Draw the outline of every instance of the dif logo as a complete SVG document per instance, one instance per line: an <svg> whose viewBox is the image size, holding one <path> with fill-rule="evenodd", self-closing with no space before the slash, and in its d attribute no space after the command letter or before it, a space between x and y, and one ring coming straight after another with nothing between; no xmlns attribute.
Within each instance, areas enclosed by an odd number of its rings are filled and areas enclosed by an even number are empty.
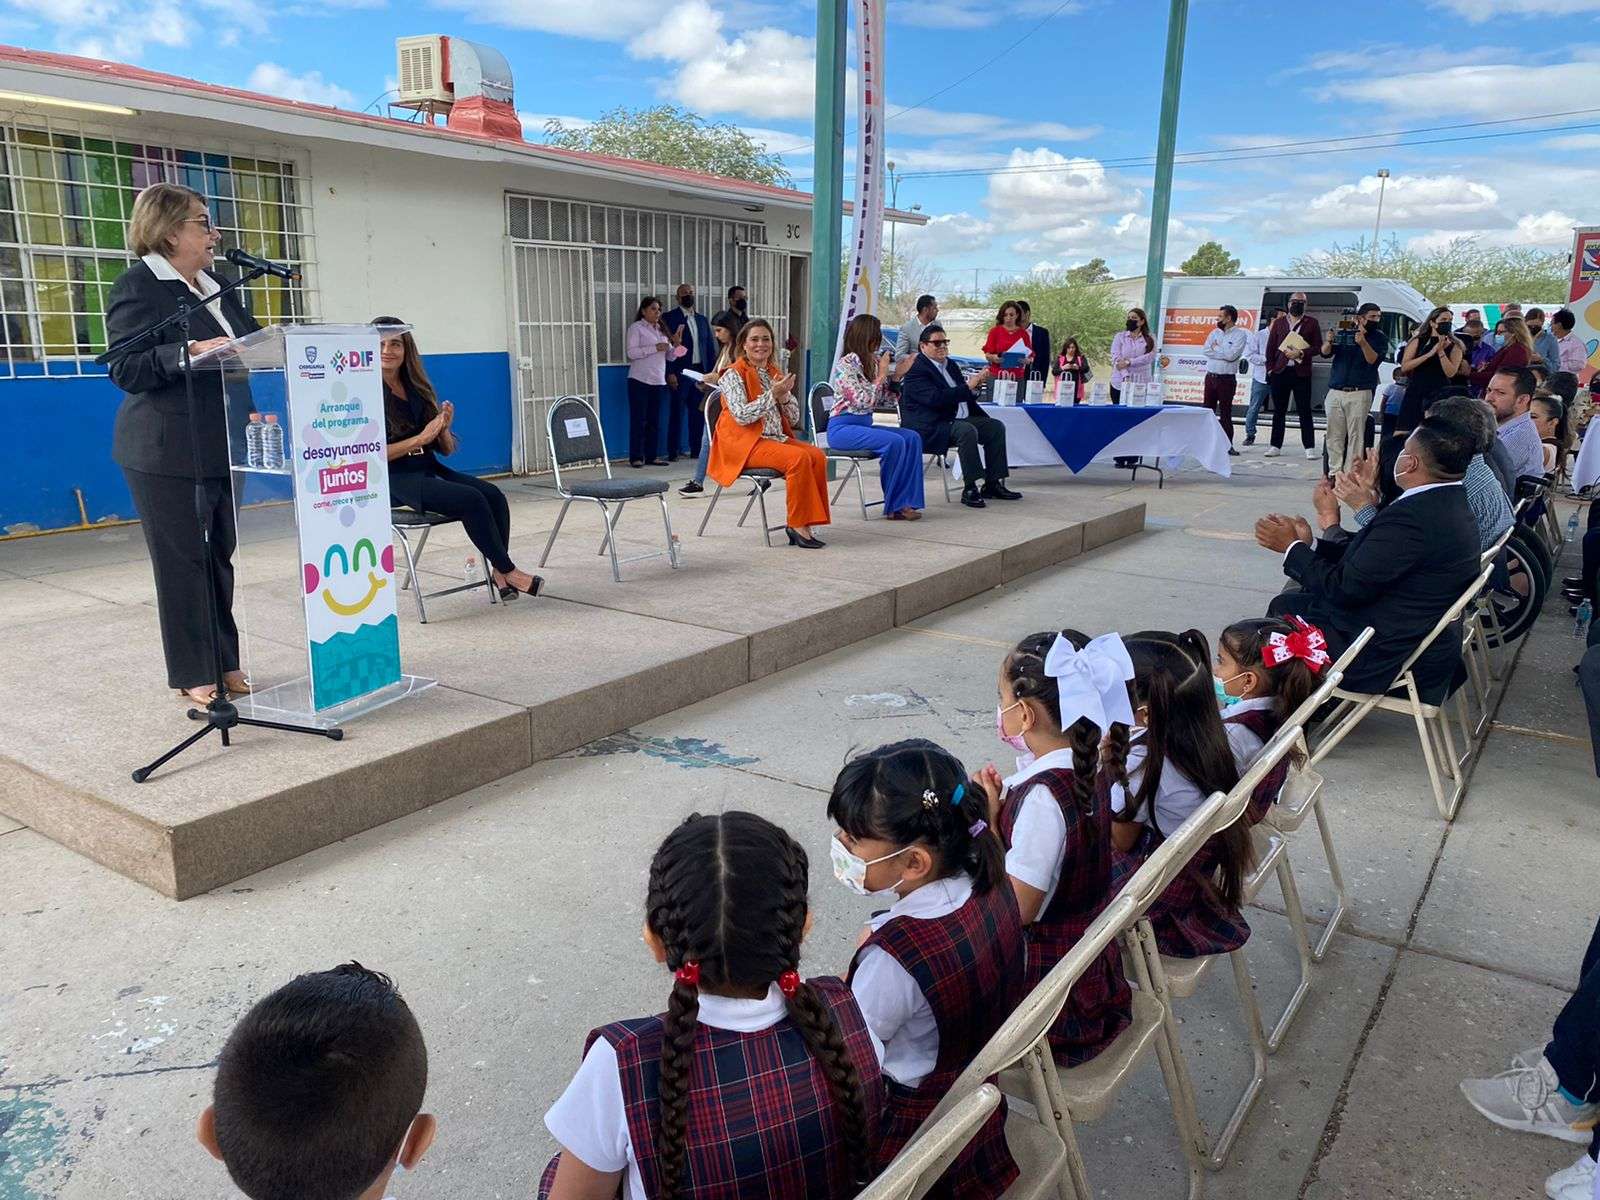
<svg viewBox="0 0 1600 1200"><path fill-rule="evenodd" d="M374 354L371 350L336 350L329 361L336 374L343 374L347 369L354 373L373 370Z"/></svg>

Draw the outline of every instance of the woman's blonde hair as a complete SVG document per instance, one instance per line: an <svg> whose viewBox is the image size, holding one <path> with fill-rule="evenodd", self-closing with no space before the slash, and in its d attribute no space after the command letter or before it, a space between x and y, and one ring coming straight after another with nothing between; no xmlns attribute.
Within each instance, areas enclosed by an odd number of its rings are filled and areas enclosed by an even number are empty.
<svg viewBox="0 0 1600 1200"><path fill-rule="evenodd" d="M1533 344L1524 319L1520 317L1505 317L1502 323L1507 344L1517 344L1529 351L1530 355L1534 352Z"/></svg>
<svg viewBox="0 0 1600 1200"><path fill-rule="evenodd" d="M134 204L129 226L129 241L133 253L141 257L151 253L165 255L168 251L168 245L188 218L191 205L197 200L204 206L204 197L189 187L164 182L151 185L139 193Z"/></svg>

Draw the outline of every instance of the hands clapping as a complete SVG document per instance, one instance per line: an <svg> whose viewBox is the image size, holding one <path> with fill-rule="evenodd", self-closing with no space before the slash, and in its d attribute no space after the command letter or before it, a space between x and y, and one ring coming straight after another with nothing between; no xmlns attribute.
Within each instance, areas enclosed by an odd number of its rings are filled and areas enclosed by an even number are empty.
<svg viewBox="0 0 1600 1200"><path fill-rule="evenodd" d="M1276 514L1268 514L1256 522L1255 534L1258 544L1277 553L1284 553L1296 540L1310 546L1314 539L1309 523L1302 518Z"/></svg>

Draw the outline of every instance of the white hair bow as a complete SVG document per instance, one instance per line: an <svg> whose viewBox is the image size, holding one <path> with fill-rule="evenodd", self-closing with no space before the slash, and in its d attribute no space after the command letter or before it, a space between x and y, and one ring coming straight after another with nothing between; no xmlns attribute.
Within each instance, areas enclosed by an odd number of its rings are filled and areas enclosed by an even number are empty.
<svg viewBox="0 0 1600 1200"><path fill-rule="evenodd" d="M1093 638L1080 652L1067 638L1057 635L1045 659L1044 670L1058 685L1062 728L1068 728L1081 718L1087 718L1104 732L1114 723L1133 725L1134 716L1126 685L1134 676L1133 665L1122 640L1116 632Z"/></svg>

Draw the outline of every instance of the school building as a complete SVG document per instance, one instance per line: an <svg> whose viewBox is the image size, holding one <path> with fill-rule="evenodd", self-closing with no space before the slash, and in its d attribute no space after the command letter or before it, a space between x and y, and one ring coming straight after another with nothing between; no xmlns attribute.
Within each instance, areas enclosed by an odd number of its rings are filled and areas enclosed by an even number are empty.
<svg viewBox="0 0 1600 1200"><path fill-rule="evenodd" d="M537 473L550 465L544 417L553 398L572 393L597 402L613 454L627 454L625 330L642 295L669 297L678 282L693 282L708 317L734 282L748 289L749 312L802 343L792 363L806 363L812 226L809 193L526 142L514 112L509 67L492 49L453 38L401 40L402 88L423 96L415 121L344 111L89 59L0 46L0 409L15 435L0 442L0 537L130 518L133 506L109 449L119 393L92 358L105 348L102 313L106 291L132 259L124 235L135 194L153 181L181 182L206 196L225 247L238 247L297 267L300 281L260 280L249 291L259 321L346 323L392 314L411 323L439 393L456 403L457 468L478 473ZM413 43L429 42L433 56L419 67ZM888 219L921 224L919 214L893 212Z"/></svg>

